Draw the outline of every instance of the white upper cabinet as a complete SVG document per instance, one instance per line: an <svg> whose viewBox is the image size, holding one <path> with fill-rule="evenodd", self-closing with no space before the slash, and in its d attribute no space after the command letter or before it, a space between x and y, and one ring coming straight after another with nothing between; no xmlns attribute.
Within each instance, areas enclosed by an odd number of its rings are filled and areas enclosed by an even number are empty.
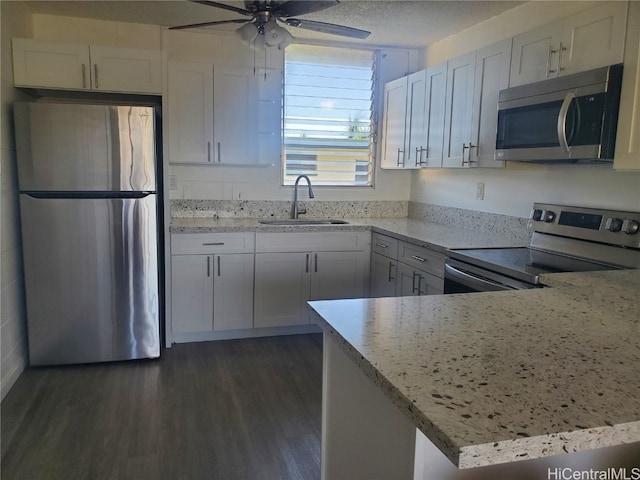
<svg viewBox="0 0 640 480"><path fill-rule="evenodd" d="M404 163L406 168L419 168L422 164L426 148L425 104L426 82L426 70L422 70L411 74L407 77L407 96L406 98L407 106L405 126L405 139L404 146L405 150Z"/></svg>
<svg viewBox="0 0 640 480"><path fill-rule="evenodd" d="M405 150L404 146L405 138L406 114L408 80L407 76L385 83L384 91L382 143L382 152L381 167L388 169L402 169L405 165Z"/></svg>
<svg viewBox="0 0 640 480"><path fill-rule="evenodd" d="M640 2L634 1L630 3L625 49L624 64L620 108L618 122L615 156L614 161L614 168L621 170L640 170Z"/></svg>
<svg viewBox="0 0 640 480"><path fill-rule="evenodd" d="M170 61L168 66L169 144L169 162L174 163L207 164L211 165L226 164L246 164L257 163L255 146L259 136L258 131L257 118L259 110L258 91L253 73L248 68L220 66L203 63Z"/></svg>
<svg viewBox="0 0 640 480"><path fill-rule="evenodd" d="M511 52L511 39L477 50L475 72L471 135L469 153L469 167L504 167L504 161L494 159L496 141L497 107L499 91L508 87Z"/></svg>
<svg viewBox="0 0 640 480"><path fill-rule="evenodd" d="M169 62L168 67L168 89L169 159L170 163L213 163L213 69L212 65L203 63Z"/></svg>
<svg viewBox="0 0 640 480"><path fill-rule="evenodd" d="M97 46L91 45L90 50L90 55L92 67L91 77L94 90L120 92L143 93L155 93L160 94L162 90L161 73L161 52L157 51L128 48Z"/></svg>
<svg viewBox="0 0 640 480"><path fill-rule="evenodd" d="M129 93L161 94L162 90L161 52L157 50L148 50L78 44L56 43L33 39L15 38L12 41L13 50L14 86L25 87Z"/></svg>
<svg viewBox="0 0 640 480"><path fill-rule="evenodd" d="M425 112L426 146L421 159L421 167L434 168L443 166L442 165L444 130L445 106L445 102L447 71L447 62L426 69Z"/></svg>
<svg viewBox="0 0 640 480"><path fill-rule="evenodd" d="M566 75L622 62L623 58L627 8L627 1L610 1L588 9L568 17L561 21L514 36L510 78L509 86L515 86L525 84L561 75Z"/></svg>
<svg viewBox="0 0 640 480"><path fill-rule="evenodd" d="M468 151L471 138L471 126L474 88L475 65L476 53L473 52L449 61L447 67L447 83L445 101L445 119L444 130L443 167L461 167L468 166L469 160Z"/></svg>
<svg viewBox="0 0 640 480"><path fill-rule="evenodd" d="M259 111L258 91L256 78L250 68L214 65L213 99L215 162L225 164L246 164L257 163L255 146L258 141L258 133L257 118Z"/></svg>

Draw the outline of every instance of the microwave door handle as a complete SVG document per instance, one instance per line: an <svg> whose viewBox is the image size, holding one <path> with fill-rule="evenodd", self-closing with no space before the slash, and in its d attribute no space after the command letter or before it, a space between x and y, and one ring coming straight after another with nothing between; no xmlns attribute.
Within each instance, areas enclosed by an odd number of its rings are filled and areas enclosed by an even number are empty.
<svg viewBox="0 0 640 480"><path fill-rule="evenodd" d="M567 140L566 124L568 113L571 103L576 97L575 92L570 92L566 94L566 95L561 106L558 116L557 127L557 132L559 143L561 148L564 153L570 153L570 147Z"/></svg>

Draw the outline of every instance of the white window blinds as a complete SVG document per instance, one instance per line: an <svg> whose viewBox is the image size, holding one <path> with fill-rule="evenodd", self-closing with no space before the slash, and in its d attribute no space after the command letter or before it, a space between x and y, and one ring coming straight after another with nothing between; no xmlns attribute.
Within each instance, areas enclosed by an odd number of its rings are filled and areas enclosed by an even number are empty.
<svg viewBox="0 0 640 480"><path fill-rule="evenodd" d="M285 69L283 139L284 155L283 184L293 184L297 175L304 174L310 177L314 185L351 186L366 186L372 184L373 144L373 99L375 71L375 52L344 48L297 44L288 46L285 53Z"/></svg>

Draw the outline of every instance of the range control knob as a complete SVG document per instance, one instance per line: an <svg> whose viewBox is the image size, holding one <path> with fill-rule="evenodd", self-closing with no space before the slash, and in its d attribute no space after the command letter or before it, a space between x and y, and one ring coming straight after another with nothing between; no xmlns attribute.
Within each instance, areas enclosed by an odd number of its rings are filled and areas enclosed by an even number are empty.
<svg viewBox="0 0 640 480"><path fill-rule="evenodd" d="M543 211L544 210L536 209L532 211L532 219L535 221L540 221L542 217Z"/></svg>
<svg viewBox="0 0 640 480"><path fill-rule="evenodd" d="M640 224L638 221L629 219L625 219L622 224L622 228L621 226L623 232L631 235L636 234L640 231Z"/></svg>
<svg viewBox="0 0 640 480"><path fill-rule="evenodd" d="M556 216L554 212L549 210L544 210L543 212L542 210L541 220L547 223L551 223L555 219L555 215Z"/></svg>
<svg viewBox="0 0 640 480"><path fill-rule="evenodd" d="M608 218L605 225L606 230L608 230L612 232L619 232L622 228L623 222L624 221L618 218Z"/></svg>

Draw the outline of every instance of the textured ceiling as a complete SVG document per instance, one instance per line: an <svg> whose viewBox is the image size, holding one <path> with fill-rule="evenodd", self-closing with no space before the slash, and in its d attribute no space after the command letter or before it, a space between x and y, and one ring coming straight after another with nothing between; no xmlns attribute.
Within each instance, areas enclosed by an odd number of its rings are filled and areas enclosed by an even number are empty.
<svg viewBox="0 0 640 480"><path fill-rule="evenodd" d="M434 1L420 1L375 0L371 1L343 0L339 5L300 17L306 19L339 24L371 31L370 37L365 40L346 40L355 42L376 45L422 47L477 23L497 15L524 2L471 0L463 1L444 0ZM144 1L130 0L120 1L102 0L84 1L80 0L66 1L27 1L32 12L169 26L211 21L244 18L234 12L186 1ZM343 37L316 33L291 27L287 27L296 38L304 39L342 41ZM212 30L231 30L238 28L238 24L229 26L207 27ZM225 1L228 5L244 8L243 2Z"/></svg>

